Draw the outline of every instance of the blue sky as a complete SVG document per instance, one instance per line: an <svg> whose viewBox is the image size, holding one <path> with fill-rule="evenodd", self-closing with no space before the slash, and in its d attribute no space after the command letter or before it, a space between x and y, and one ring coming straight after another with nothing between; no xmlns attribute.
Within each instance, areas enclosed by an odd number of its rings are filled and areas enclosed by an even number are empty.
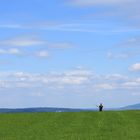
<svg viewBox="0 0 140 140"><path fill-rule="evenodd" d="M66 1L62 0L26 0L22 1L14 0L6 0L1 2L0 7L0 75L0 107L8 107L12 108L23 107L63 107L86 108L96 108L95 104L103 103L105 107L118 107L138 103L140 102L140 25L140 14L139 9L140 2L137 0L86 0L70 0Z"/></svg>

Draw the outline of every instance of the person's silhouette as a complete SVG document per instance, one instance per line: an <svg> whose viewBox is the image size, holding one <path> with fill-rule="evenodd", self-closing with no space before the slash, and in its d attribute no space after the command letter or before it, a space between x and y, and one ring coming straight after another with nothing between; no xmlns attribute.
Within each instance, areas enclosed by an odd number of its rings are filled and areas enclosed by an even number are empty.
<svg viewBox="0 0 140 140"><path fill-rule="evenodd" d="M103 109L103 104L101 102L99 106L99 111L102 111Z"/></svg>

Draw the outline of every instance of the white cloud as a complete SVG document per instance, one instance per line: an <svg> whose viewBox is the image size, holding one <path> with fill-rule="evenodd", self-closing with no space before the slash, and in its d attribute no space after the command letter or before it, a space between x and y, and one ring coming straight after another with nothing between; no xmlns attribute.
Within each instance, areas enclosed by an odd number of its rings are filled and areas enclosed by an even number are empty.
<svg viewBox="0 0 140 140"><path fill-rule="evenodd" d="M104 78L105 80L114 81L120 80L118 81L124 81L128 80L128 77L120 74L107 74L109 75L105 75Z"/></svg>
<svg viewBox="0 0 140 140"><path fill-rule="evenodd" d="M48 78L43 80L45 81L44 82L48 84L53 83L53 84L56 83L56 85L78 85L86 83L89 79L90 75L92 75L90 71L82 69L77 69L77 68L74 70L72 70L61 73L50 73L52 74L48 75Z"/></svg>
<svg viewBox="0 0 140 140"><path fill-rule="evenodd" d="M122 84L124 85L121 86L129 88L138 87L140 84L139 82L133 81L129 81Z"/></svg>
<svg viewBox="0 0 140 140"><path fill-rule="evenodd" d="M70 76L68 77L64 77L61 79L60 80L61 84L80 84L84 83L87 79L87 77L79 77L75 78Z"/></svg>
<svg viewBox="0 0 140 140"><path fill-rule="evenodd" d="M50 53L48 51L44 50L40 51L38 51L35 56L45 58L45 57L49 57L50 55Z"/></svg>
<svg viewBox="0 0 140 140"><path fill-rule="evenodd" d="M5 73L0 72L0 88L26 88L30 89L37 88L53 90L64 90L73 89L73 90L82 92L82 90L86 91L95 92L100 92L108 90L109 91L114 92L118 90L133 90L133 92L136 90L140 89L140 77L136 78L133 78L127 77L123 75L118 74L114 74L102 75L96 74L92 71L81 68L79 69L75 69L71 70L62 72L52 72L41 74L34 74L21 72Z"/></svg>
<svg viewBox="0 0 140 140"><path fill-rule="evenodd" d="M101 83L94 86L95 89L100 91L101 90L112 90L116 88L115 85L108 83Z"/></svg>
<svg viewBox="0 0 140 140"><path fill-rule="evenodd" d="M16 48L10 48L9 50L9 54L20 54L20 51Z"/></svg>
<svg viewBox="0 0 140 140"><path fill-rule="evenodd" d="M44 87L48 86L48 87L53 85L54 86L57 88L58 87L63 87L67 85L80 85L85 83L89 80L90 72L86 70L81 70L83 69L77 70L78 69L70 71L59 73L57 72L53 73L53 72L46 74L33 74L20 72L12 73L1 73L0 75L0 79L2 79L4 80L0 82L3 83L5 81L6 86L5 87L24 87L28 88L31 87L37 87L44 86Z"/></svg>
<svg viewBox="0 0 140 140"><path fill-rule="evenodd" d="M26 36L22 36L9 39L1 40L0 41L0 55L18 55L23 57L27 56L30 57L40 57L45 58L49 57L54 50L55 49L66 49L74 47L74 45L70 43L60 42L59 43L55 42L51 42L41 39L37 36L32 35L28 35ZM33 48L34 48L31 52L28 47Z"/></svg>
<svg viewBox="0 0 140 140"><path fill-rule="evenodd" d="M133 64L131 67L130 65L130 69L129 67L130 71L140 71L140 63L135 63L137 64Z"/></svg>
<svg viewBox="0 0 140 140"><path fill-rule="evenodd" d="M37 36L32 35L28 35L26 36L21 36L8 39L2 40L0 40L0 45L2 46L6 46L13 47L13 46L17 47L21 47L36 46L44 46L50 48L56 48L60 49L71 48L75 46L75 45L70 43L64 42L50 42L46 40L41 39Z"/></svg>
<svg viewBox="0 0 140 140"><path fill-rule="evenodd" d="M35 51L31 53L28 52L20 49L20 50L17 48L11 48L7 49L0 49L0 55L12 55L21 56L24 57L24 56L28 57L26 56L31 57L29 56L34 57L39 57L46 58L50 56L50 52L46 50L39 51ZM5 63L3 61L0 63Z"/></svg>
<svg viewBox="0 0 140 140"><path fill-rule="evenodd" d="M16 37L11 39L7 39L2 41L0 41L0 45L11 46L19 47L18 46L20 47L33 46L43 45L45 42L41 40L36 37L32 36L24 36L20 37Z"/></svg>
<svg viewBox="0 0 140 140"><path fill-rule="evenodd" d="M0 49L0 54L5 54L16 55L20 55L21 53L19 49L15 48L11 48L9 49L5 50L7 49Z"/></svg>

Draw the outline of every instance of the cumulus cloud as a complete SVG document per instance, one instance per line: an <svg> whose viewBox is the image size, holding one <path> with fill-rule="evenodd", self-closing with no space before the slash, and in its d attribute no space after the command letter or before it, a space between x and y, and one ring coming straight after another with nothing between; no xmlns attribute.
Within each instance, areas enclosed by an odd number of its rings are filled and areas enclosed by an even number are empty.
<svg viewBox="0 0 140 140"><path fill-rule="evenodd" d="M69 89L82 92L82 90L87 91L85 90L90 91L90 93L94 92L109 91L114 92L117 90L133 90L134 93L134 91L139 89L140 85L140 79L139 77L135 78L129 77L123 75L117 74L112 74L104 75L96 74L95 72L81 68L76 69L78 68L72 70L60 72L50 72L42 74L40 74L34 73L34 74L22 72L4 73L1 72L0 77L0 89L5 88L9 88L7 89L14 88L25 88L29 89L36 88L46 89L53 90L65 90L67 91Z"/></svg>
<svg viewBox="0 0 140 140"><path fill-rule="evenodd" d="M130 69L129 67L130 71L140 71L140 63L136 63L131 66L130 65Z"/></svg>
<svg viewBox="0 0 140 140"><path fill-rule="evenodd" d="M89 72L85 70L74 70L72 71L60 73L57 72L53 73L53 72L46 74L33 74L20 72L12 73L4 73L0 75L0 78L5 79L2 81L6 81L7 88L8 87L28 87L45 86L52 86L52 85L56 87L62 85L60 86L71 85L79 85L84 83L88 80Z"/></svg>

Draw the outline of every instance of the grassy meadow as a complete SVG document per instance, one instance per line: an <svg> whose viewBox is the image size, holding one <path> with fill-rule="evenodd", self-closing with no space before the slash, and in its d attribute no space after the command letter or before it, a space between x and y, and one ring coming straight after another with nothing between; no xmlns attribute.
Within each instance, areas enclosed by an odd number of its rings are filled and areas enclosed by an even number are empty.
<svg viewBox="0 0 140 140"><path fill-rule="evenodd" d="M71 113L73 112L53 113L14 113L0 114L0 140L140 140L140 111L108 111L104 112L79 112Z"/></svg>

